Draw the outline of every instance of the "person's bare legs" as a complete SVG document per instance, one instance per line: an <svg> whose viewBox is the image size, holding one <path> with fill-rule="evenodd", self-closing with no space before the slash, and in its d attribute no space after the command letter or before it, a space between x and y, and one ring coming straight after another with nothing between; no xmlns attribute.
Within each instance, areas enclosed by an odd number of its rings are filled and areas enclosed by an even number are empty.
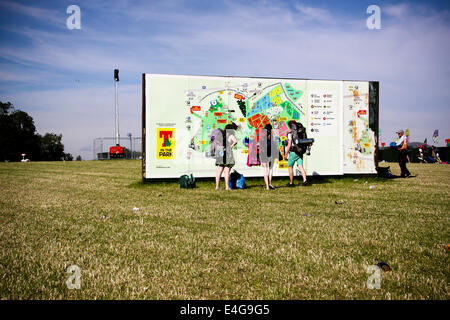
<svg viewBox="0 0 450 320"><path fill-rule="evenodd" d="M301 165L297 165L302 175L303 181L304 182L307 180L306 175L306 173L303 166Z"/></svg>
<svg viewBox="0 0 450 320"><path fill-rule="evenodd" d="M293 184L294 182L293 167L288 167L290 182L290 184Z"/></svg>
<svg viewBox="0 0 450 320"><path fill-rule="evenodd" d="M225 189L228 190L232 190L229 188L229 184L230 174L231 168L229 167L225 167L224 170L225 185Z"/></svg>
<svg viewBox="0 0 450 320"><path fill-rule="evenodd" d="M270 186L274 187L272 185L273 169L274 162L273 159L270 163L269 161L269 171L268 176L269 186Z"/></svg>
<svg viewBox="0 0 450 320"><path fill-rule="evenodd" d="M269 190L270 190L269 186L270 182L269 184L268 169L268 164L266 163L262 163L264 175L264 180L266 185L266 189Z"/></svg>
<svg viewBox="0 0 450 320"><path fill-rule="evenodd" d="M217 165L216 178L216 190L219 190L220 188L220 180L223 170L224 172L224 167L218 166Z"/></svg>

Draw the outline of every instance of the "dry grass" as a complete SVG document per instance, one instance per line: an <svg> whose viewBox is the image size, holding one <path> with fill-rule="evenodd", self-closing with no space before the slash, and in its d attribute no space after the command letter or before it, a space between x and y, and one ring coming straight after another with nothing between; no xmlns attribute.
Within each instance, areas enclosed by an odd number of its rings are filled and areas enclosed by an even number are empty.
<svg viewBox="0 0 450 320"><path fill-rule="evenodd" d="M318 179L311 187L283 188L268 192L262 188L263 179L248 180L251 189L228 192L214 190L213 181L199 182L196 190L180 190L178 183L158 183L143 185L139 182L141 162L120 160L102 162L0 163L0 297L4 299L449 299L449 252L442 247L449 242L449 196L450 166L442 165L410 164L409 171L420 174L417 178L388 180L373 178ZM366 287L367 267L380 261L388 262L394 271L382 275L381 290L370 290ZM70 290L66 287L67 267L74 264L81 268L81 290ZM285 186L286 179L274 181L275 186ZM390 164L394 173L399 173L398 164Z"/></svg>

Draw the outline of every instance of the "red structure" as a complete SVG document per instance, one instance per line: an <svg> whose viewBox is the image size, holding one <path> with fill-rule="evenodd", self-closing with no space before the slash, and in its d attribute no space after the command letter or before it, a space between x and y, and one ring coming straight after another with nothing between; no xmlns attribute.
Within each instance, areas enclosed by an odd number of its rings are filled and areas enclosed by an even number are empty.
<svg viewBox="0 0 450 320"><path fill-rule="evenodd" d="M120 146L111 146L110 149L110 158L125 158L124 147Z"/></svg>

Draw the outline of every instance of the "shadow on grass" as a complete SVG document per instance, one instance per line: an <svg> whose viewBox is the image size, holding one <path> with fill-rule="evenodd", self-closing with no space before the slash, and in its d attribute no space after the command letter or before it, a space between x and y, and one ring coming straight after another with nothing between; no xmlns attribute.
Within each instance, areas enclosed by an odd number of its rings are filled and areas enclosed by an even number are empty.
<svg viewBox="0 0 450 320"><path fill-rule="evenodd" d="M179 183L178 179L152 179L152 181L149 181L145 183L141 180L138 180L128 185L129 188L145 189L157 186L162 187L172 187L177 184L179 184Z"/></svg>
<svg viewBox="0 0 450 320"><path fill-rule="evenodd" d="M315 175L311 176L308 176L309 186L342 183L350 185L353 184L367 183L371 184L378 183L393 183L399 176L390 179L378 177L374 175L356 175L334 176L328 176ZM158 179L154 179L148 180L144 183L142 180L138 180L128 185L129 188L144 189L158 187L165 187L172 188L179 185L179 178L168 178L166 179L160 178ZM247 189L256 189L260 188L265 189L265 183L263 177L248 177L246 179ZM283 188L290 188L286 185L289 183L289 177L284 176L282 177L273 177L272 181L276 188L276 189ZM195 189L209 185L214 186L215 182L214 178L196 178L197 185ZM293 178L296 186L301 186L302 182L302 178L297 176ZM223 178L221 182L223 184Z"/></svg>

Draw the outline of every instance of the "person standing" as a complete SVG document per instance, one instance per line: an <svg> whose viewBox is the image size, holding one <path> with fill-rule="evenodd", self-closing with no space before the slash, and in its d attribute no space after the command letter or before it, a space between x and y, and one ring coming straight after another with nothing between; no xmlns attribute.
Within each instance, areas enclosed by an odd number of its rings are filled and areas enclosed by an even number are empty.
<svg viewBox="0 0 450 320"><path fill-rule="evenodd" d="M396 143L396 145L399 151L399 164L401 171L401 177L406 178L410 177L412 175L406 167L407 159L408 148L407 145L407 140L403 130L401 129L396 132L398 134L399 138Z"/></svg>
<svg viewBox="0 0 450 320"><path fill-rule="evenodd" d="M288 140L288 144L286 149L286 153L288 161L288 167L290 180L289 187L294 187L294 180L293 167L297 162L297 166L300 171L302 175L303 181L303 186L307 186L308 182L306 177L306 173L303 166L303 158L304 150L300 150L296 143L296 140L305 139L307 138L305 129L302 124L292 120L288 122L288 125L291 130L288 134L287 138ZM299 131L301 132L301 136L299 135Z"/></svg>
<svg viewBox="0 0 450 320"><path fill-rule="evenodd" d="M269 122L262 131L261 138L260 137L261 145L261 150L260 157L264 172L264 178L267 190L273 190L276 188L272 186L273 167L275 159L278 158L278 143L273 134L272 130L272 126Z"/></svg>
<svg viewBox="0 0 450 320"><path fill-rule="evenodd" d="M225 190L231 190L229 186L229 181L230 177L231 169L235 164L233 153L233 147L237 144L237 140L235 136L235 131L233 131L237 129L237 124L231 123L233 124L227 124L223 133L223 146L222 151L216 157L216 164L217 168L216 175L216 190L220 190L220 178L224 172L225 186Z"/></svg>

